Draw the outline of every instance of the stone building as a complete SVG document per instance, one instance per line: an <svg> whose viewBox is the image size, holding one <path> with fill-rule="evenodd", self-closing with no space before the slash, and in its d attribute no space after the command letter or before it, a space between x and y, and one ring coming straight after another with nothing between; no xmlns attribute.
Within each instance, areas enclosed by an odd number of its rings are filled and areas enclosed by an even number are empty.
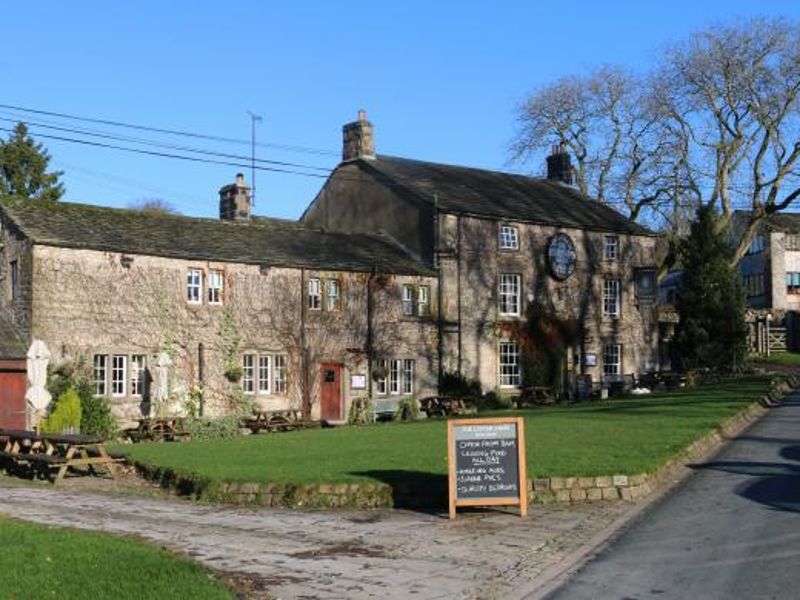
<svg viewBox="0 0 800 600"><path fill-rule="evenodd" d="M153 411L157 400L166 402L169 411L183 410L186 400L200 401L205 415L220 414L231 408L231 400L244 395L265 409L297 408L306 410L313 418L344 421L354 398L370 396L389 399L434 394L437 386L436 341L437 280L435 274L385 235L328 233L296 222L251 216L248 189L240 175L236 183L220 189L220 220L65 203L49 203L10 198L0 201L0 315L25 348L35 339L46 342L55 362L82 361L92 370L96 393L110 398L116 415L126 421ZM413 306L401 301L413 290ZM163 382L155 371L168 375Z"/></svg>
<svg viewBox="0 0 800 600"><path fill-rule="evenodd" d="M767 334L759 332L762 328L773 327L773 349L800 349L800 213L779 213L768 216L759 227L746 253L739 262L738 269L748 308L748 320L751 324L751 345L753 350L762 351L764 344L759 341ZM745 211L735 211L731 229L733 239L739 239L749 222L750 214ZM765 323L768 315L770 324Z"/></svg>
<svg viewBox="0 0 800 600"><path fill-rule="evenodd" d="M652 309L656 294L656 236L604 204L580 194L573 185L569 155L557 148L548 159L548 178L540 179L518 175L379 155L375 152L374 129L362 110L357 121L344 126L343 159L300 220L307 225L350 234L381 232L396 240L436 274L440 312L438 326L438 363L442 371L456 371L480 381L483 389L514 389L537 382L525 374L538 366L524 362L525 348L532 344L528 330L534 320L559 340L534 339L534 345L562 345L564 383L580 374L595 384L623 379L659 368L657 328Z"/></svg>

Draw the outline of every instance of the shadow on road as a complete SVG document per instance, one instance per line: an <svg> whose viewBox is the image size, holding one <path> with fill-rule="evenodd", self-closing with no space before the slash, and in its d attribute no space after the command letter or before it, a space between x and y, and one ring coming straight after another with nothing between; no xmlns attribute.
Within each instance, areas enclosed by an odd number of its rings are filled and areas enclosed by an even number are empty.
<svg viewBox="0 0 800 600"><path fill-rule="evenodd" d="M800 462L800 444L786 446L779 451L780 457L792 462L714 461L700 464L689 465L692 469L715 470L751 477L736 488L736 493L743 497L780 511L793 512L800 512L800 465L792 463Z"/></svg>

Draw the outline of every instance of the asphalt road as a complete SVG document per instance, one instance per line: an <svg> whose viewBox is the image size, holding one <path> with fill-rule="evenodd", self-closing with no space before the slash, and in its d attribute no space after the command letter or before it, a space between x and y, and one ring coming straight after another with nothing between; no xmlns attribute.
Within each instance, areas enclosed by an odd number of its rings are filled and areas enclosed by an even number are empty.
<svg viewBox="0 0 800 600"><path fill-rule="evenodd" d="M696 473L641 515L614 541L547 598L554 599L762 599L800 599L800 393L794 393L781 405L771 410L765 417L734 440L719 454L707 462L695 465Z"/></svg>

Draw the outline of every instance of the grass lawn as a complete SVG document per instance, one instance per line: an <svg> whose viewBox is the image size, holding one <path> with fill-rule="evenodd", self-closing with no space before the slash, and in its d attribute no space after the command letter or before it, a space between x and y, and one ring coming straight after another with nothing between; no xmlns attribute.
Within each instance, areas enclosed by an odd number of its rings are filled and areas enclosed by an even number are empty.
<svg viewBox="0 0 800 600"><path fill-rule="evenodd" d="M115 451L124 453L134 460L217 481L292 483L330 483L387 480L401 474L424 476L447 474L446 421L436 419L407 423L390 423L372 426L308 430L277 434L264 434L219 440L181 443L146 443L114 447ZM501 413L524 416L529 477L543 476L633 474L650 471L664 464L668 458L768 391L769 377L752 377L733 382L642 397L593 402L569 407L553 407Z"/></svg>
<svg viewBox="0 0 800 600"><path fill-rule="evenodd" d="M800 353L786 352L771 352L769 357L765 356L756 356L752 358L753 362L771 364L777 364L795 366L800 366Z"/></svg>
<svg viewBox="0 0 800 600"><path fill-rule="evenodd" d="M13 599L72 598L134 599L139 598L233 598L232 594L199 566L152 545L127 538L68 529L55 528L5 519L0 516L0 545L4 550L0 555L0 596Z"/></svg>

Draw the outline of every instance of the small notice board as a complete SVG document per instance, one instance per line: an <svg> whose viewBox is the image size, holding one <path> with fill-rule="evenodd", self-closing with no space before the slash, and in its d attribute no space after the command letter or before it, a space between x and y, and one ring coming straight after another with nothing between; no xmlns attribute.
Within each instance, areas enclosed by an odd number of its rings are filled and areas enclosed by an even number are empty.
<svg viewBox="0 0 800 600"><path fill-rule="evenodd" d="M462 419L448 421L449 514L451 519L456 517L456 507L463 506L511 505L520 507L520 515L524 517L527 511L527 483L523 419L519 417L502 418Z"/></svg>

